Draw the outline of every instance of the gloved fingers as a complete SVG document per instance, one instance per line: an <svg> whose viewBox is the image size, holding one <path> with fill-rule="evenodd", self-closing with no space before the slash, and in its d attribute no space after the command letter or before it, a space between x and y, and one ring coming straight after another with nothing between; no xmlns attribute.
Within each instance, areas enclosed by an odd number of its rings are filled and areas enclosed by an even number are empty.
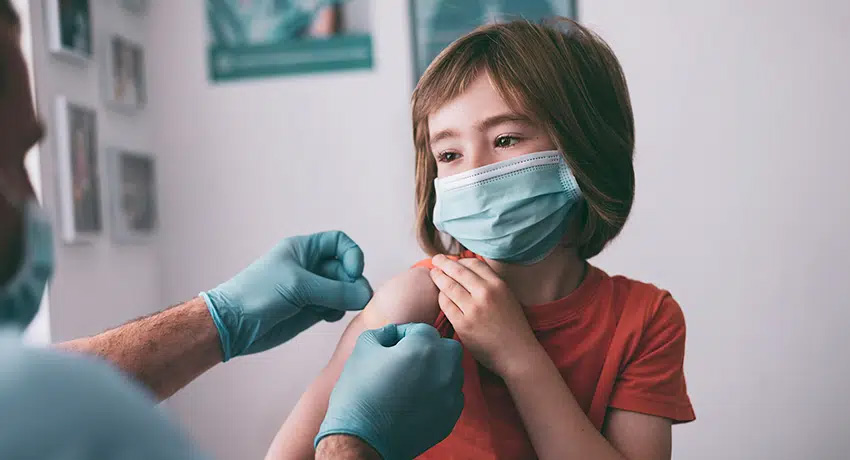
<svg viewBox="0 0 850 460"><path fill-rule="evenodd" d="M265 351L289 340L324 319L315 312L305 308L286 320L281 321L251 344L243 354L250 354Z"/></svg>
<svg viewBox="0 0 850 460"><path fill-rule="evenodd" d="M390 324L382 328L364 332L361 337L378 343L385 347L391 347L396 345L403 340L410 342L433 342L442 340L437 330L431 326L423 323L410 323L401 325ZM456 352L451 344L446 344L452 349L447 351L454 356Z"/></svg>
<svg viewBox="0 0 850 460"><path fill-rule="evenodd" d="M460 391L463 385L464 377L464 373L462 363L462 347L459 342L451 339L441 338L436 347L436 362L438 370L436 374L440 378L440 382L445 385L449 391Z"/></svg>
<svg viewBox="0 0 850 460"><path fill-rule="evenodd" d="M335 259L327 260L320 263L316 269L315 274L332 280L348 282L352 282L356 280L356 277L350 277L344 268L342 262Z"/></svg>
<svg viewBox="0 0 850 460"><path fill-rule="evenodd" d="M345 270L341 261L334 259L322 262L316 270L315 274L333 280L345 282L357 280L350 278ZM345 311L336 309L319 306L310 305L309 307L327 322L335 322L341 319L345 316Z"/></svg>
<svg viewBox="0 0 850 460"><path fill-rule="evenodd" d="M377 343L384 347L391 347L397 344L401 337L398 331L398 326L394 324L390 324L378 329L368 330L362 333L359 340L368 341L373 343Z"/></svg>
<svg viewBox="0 0 850 460"><path fill-rule="evenodd" d="M312 306L312 305L305 308L312 310L311 311L325 321L328 322L335 322L341 319L345 316L345 311L332 309L318 306Z"/></svg>
<svg viewBox="0 0 850 460"><path fill-rule="evenodd" d="M462 364L462 351L457 351L451 362L451 367L450 372L451 378L450 382L453 387L459 390L463 387L464 379L464 370ZM453 348L448 352L455 353L455 349Z"/></svg>
<svg viewBox="0 0 850 460"><path fill-rule="evenodd" d="M439 340L441 337L438 331L432 326L422 323L409 323L398 326L399 341L405 338L410 338Z"/></svg>
<svg viewBox="0 0 850 460"><path fill-rule="evenodd" d="M441 338L440 341L441 345L447 352L451 354L452 358L458 363L459 363L462 357L462 345L456 340L448 338Z"/></svg>
<svg viewBox="0 0 850 460"><path fill-rule="evenodd" d="M360 247L346 234L340 231L330 231L321 233L317 235L318 247L318 253L313 255L317 260L336 259L342 262L343 267L350 279L356 279L362 276L365 263L364 255Z"/></svg>
<svg viewBox="0 0 850 460"><path fill-rule="evenodd" d="M451 404L450 405L450 409L448 412L449 419L452 421L451 425L451 429L449 429L449 433L444 434L446 437L450 434L461 415L465 404L465 397L462 391L458 391L455 395Z"/></svg>
<svg viewBox="0 0 850 460"><path fill-rule="evenodd" d="M372 297L373 292L367 280L362 277L353 282L349 282L339 281L318 276L314 276L309 282L309 288L307 291L305 301L308 304L339 310L362 310Z"/></svg>

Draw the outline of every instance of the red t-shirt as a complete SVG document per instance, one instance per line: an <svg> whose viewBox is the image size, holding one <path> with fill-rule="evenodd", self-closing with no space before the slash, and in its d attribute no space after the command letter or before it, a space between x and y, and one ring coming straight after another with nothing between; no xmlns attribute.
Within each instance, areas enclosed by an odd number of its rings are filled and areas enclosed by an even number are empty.
<svg viewBox="0 0 850 460"><path fill-rule="evenodd" d="M619 276L611 277L597 267L589 266L585 278L577 289L566 297L547 304L526 307L526 316L537 338L558 368L580 406L597 429L601 430L608 407L670 418L674 423L691 422L695 417L687 392L683 368L685 349L685 322L681 308L668 292L654 286ZM420 459L464 459L507 460L536 458L535 452L506 386L500 378L476 362L469 352L463 354L465 408L455 428L448 438L422 455ZM444 337L459 338L442 312L434 324ZM415 265L432 268L429 259ZM462 257L472 257L473 253L465 253Z"/></svg>

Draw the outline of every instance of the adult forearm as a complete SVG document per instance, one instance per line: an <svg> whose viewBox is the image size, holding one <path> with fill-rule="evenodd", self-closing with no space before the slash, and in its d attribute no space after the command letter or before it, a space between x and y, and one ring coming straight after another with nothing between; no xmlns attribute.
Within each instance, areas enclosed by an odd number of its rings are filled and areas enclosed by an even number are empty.
<svg viewBox="0 0 850 460"><path fill-rule="evenodd" d="M342 460L381 460L381 456L370 446L367 443L356 437L345 435L332 435L323 438L317 447L315 458L317 460L325 460L329 459Z"/></svg>
<svg viewBox="0 0 850 460"><path fill-rule="evenodd" d="M218 333L203 299L197 298L158 313L134 321L92 337L78 339L56 345L63 349L96 355L109 361L148 388L161 400L167 398L222 360L221 349Z"/></svg>
<svg viewBox="0 0 850 460"><path fill-rule="evenodd" d="M601 460L626 460L602 435L593 425L584 413L556 367L542 348L537 353L504 378L537 454L540 459L552 459L589 458Z"/></svg>

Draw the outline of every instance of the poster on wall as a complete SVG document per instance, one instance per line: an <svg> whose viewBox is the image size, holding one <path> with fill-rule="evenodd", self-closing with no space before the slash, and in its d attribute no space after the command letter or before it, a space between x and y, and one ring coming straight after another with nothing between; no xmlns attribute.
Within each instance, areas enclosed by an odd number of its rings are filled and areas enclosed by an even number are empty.
<svg viewBox="0 0 850 460"><path fill-rule="evenodd" d="M484 24L521 19L525 19L536 22L545 19L558 16L576 19L577 13L576 0L410 0L411 6L414 54L415 76L417 80L436 56L453 41L479 26Z"/></svg>
<svg viewBox="0 0 850 460"><path fill-rule="evenodd" d="M208 62L210 79L216 82L285 75L372 68L373 59L371 31L371 0L206 0L209 39Z"/></svg>
<svg viewBox="0 0 850 460"><path fill-rule="evenodd" d="M111 216L110 220L113 239L120 243L130 243L143 242L151 237L157 226L156 184L154 157L149 154L122 149L112 148L107 151L107 169Z"/></svg>
<svg viewBox="0 0 850 460"><path fill-rule="evenodd" d="M105 89L106 100L110 106L119 110L132 111L139 110L144 106L146 99L144 72L144 53L142 47L122 37L116 35L111 37L105 66L107 75Z"/></svg>
<svg viewBox="0 0 850 460"><path fill-rule="evenodd" d="M56 55L80 63L86 63L92 56L92 34L91 13L89 0L47 0L45 5L47 20L47 26L49 49Z"/></svg>
<svg viewBox="0 0 850 460"><path fill-rule="evenodd" d="M80 104L70 102L63 96L59 96L56 101L56 124L57 166L58 170L61 232L64 242L73 243L90 241L101 233L102 227L100 185L98 162L96 120L95 110Z"/></svg>
<svg viewBox="0 0 850 460"><path fill-rule="evenodd" d="M128 11L134 13L138 14L142 14L147 11L148 7L149 0L120 0L121 5Z"/></svg>

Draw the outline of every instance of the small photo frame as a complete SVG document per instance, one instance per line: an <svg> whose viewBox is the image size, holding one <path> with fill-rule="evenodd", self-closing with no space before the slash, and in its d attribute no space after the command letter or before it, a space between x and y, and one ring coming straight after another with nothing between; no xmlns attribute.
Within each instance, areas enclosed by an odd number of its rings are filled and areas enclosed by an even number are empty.
<svg viewBox="0 0 850 460"><path fill-rule="evenodd" d="M112 147L107 152L109 194L111 205L111 224L113 239L119 243L135 243L147 241L154 233L158 227L156 188L155 158L150 154Z"/></svg>
<svg viewBox="0 0 850 460"><path fill-rule="evenodd" d="M58 187L59 193L61 232L63 240L67 243L83 243L91 241L102 233L103 225L101 211L101 190L98 160L96 114L94 110L81 104L69 102L65 96L59 96L56 101L56 132Z"/></svg>
<svg viewBox="0 0 850 460"><path fill-rule="evenodd" d="M136 14L143 14L147 12L149 1L147 0L119 0L119 2L122 6L126 10Z"/></svg>
<svg viewBox="0 0 850 460"><path fill-rule="evenodd" d="M84 64L92 58L92 31L91 10L89 0L45 0L45 5L49 47L50 51L59 57L77 63Z"/></svg>
<svg viewBox="0 0 850 460"><path fill-rule="evenodd" d="M105 63L106 69L106 76L105 93L107 104L116 109L126 111L137 111L144 107L146 100L146 87L144 75L145 61L143 47L121 36L113 35L109 41Z"/></svg>

